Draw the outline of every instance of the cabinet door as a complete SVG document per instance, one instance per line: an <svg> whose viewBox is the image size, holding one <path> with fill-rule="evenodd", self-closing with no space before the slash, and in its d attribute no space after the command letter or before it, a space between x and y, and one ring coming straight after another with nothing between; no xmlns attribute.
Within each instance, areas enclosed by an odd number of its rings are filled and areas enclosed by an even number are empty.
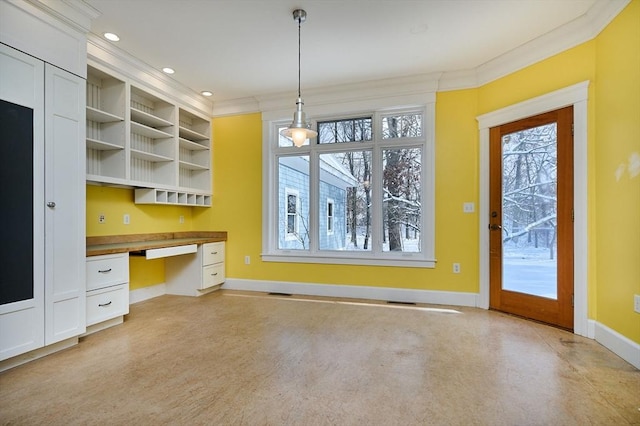
<svg viewBox="0 0 640 426"><path fill-rule="evenodd" d="M85 227L85 156L86 114L85 101L86 85L84 80L72 74L47 64L45 70L45 194L47 206L45 210L45 344L51 344L86 332Z"/></svg>
<svg viewBox="0 0 640 426"><path fill-rule="evenodd" d="M44 179L44 63L32 57L0 44L0 130L0 197L7 206L0 210L0 219L3 227L2 236L3 242L0 246L0 257L3 267L0 276L0 361L42 347L44 342Z"/></svg>

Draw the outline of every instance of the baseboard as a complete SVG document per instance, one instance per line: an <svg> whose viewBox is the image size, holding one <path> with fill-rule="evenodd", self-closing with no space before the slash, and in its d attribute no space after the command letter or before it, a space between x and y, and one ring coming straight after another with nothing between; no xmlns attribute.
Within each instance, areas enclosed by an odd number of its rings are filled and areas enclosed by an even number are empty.
<svg viewBox="0 0 640 426"><path fill-rule="evenodd" d="M78 336L68 339L22 354L7 359L0 362L0 372L7 370L54 353L68 348L78 344L79 340Z"/></svg>
<svg viewBox="0 0 640 426"><path fill-rule="evenodd" d="M474 293L453 292L379 287L321 284L239 279L228 278L221 288L225 289L264 292L270 292L317 296L365 299L399 302L406 302L476 307L478 294Z"/></svg>
<svg viewBox="0 0 640 426"><path fill-rule="evenodd" d="M598 322L595 322L595 340L640 370L640 345L610 328Z"/></svg>
<svg viewBox="0 0 640 426"><path fill-rule="evenodd" d="M137 303L163 295L167 293L165 283L155 285L132 290L129 293L129 304L133 304Z"/></svg>

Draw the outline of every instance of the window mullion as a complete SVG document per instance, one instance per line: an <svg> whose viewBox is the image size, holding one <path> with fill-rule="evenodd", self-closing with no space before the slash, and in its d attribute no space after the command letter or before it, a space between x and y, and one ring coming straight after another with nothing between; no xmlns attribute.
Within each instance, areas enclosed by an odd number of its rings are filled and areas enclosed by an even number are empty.
<svg viewBox="0 0 640 426"><path fill-rule="evenodd" d="M317 254L319 250L320 227L319 226L319 173L319 154L313 147L309 154L310 158L309 183L309 236L310 240L309 249L310 253Z"/></svg>
<svg viewBox="0 0 640 426"><path fill-rule="evenodd" d="M373 128L372 167L372 189L371 212L372 222L371 227L372 249L372 254L378 256L382 254L383 238L382 232L383 230L383 201L382 154L380 147L381 133L380 116L376 112L373 119Z"/></svg>

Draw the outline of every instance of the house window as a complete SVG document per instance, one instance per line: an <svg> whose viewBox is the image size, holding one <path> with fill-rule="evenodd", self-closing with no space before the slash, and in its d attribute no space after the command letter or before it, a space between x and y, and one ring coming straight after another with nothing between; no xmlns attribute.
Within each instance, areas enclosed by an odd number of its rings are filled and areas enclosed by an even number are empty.
<svg viewBox="0 0 640 426"><path fill-rule="evenodd" d="M434 109L432 104L411 108L374 110L368 113L331 115L330 111L315 124L319 136L299 148L293 147L292 142L280 136L279 132L287 123L273 120L267 124L271 136L265 160L265 194L279 193L288 200L280 208L280 224L273 215L272 197L265 196L265 231L263 259L267 261L331 263L431 267L435 265L434 256L433 207L434 169L433 135Z"/></svg>
<svg viewBox="0 0 640 426"><path fill-rule="evenodd" d="M328 235L333 235L334 231L334 200L330 198L327 199L326 210L326 215L327 225L326 229Z"/></svg>

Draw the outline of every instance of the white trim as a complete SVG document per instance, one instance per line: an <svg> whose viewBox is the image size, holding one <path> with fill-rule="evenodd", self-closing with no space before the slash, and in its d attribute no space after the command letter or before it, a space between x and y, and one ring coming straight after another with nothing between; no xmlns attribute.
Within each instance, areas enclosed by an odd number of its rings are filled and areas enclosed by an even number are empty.
<svg viewBox="0 0 640 426"><path fill-rule="evenodd" d="M165 283L160 283L162 284L158 284L129 291L129 305L137 303L160 296L167 294L167 288Z"/></svg>
<svg viewBox="0 0 640 426"><path fill-rule="evenodd" d="M587 176L587 106L589 80L516 104L477 117L479 125L480 190L479 203L479 279L480 283L479 306L488 310L489 304L489 232L487 227L489 222L489 128L571 105L574 106L574 206L575 213L574 224L574 333L587 337L589 332L588 325L587 263L588 257Z"/></svg>
<svg viewBox="0 0 640 426"><path fill-rule="evenodd" d="M445 305L476 307L477 293L452 292L376 287L290 282L241 279L229 279L223 284L222 289L293 294L315 296L364 299L399 302L436 304Z"/></svg>
<svg viewBox="0 0 640 426"><path fill-rule="evenodd" d="M68 348L77 345L79 341L79 336L71 338L42 347L13 357L0 361L0 372L5 371L18 366Z"/></svg>
<svg viewBox="0 0 640 426"><path fill-rule="evenodd" d="M638 369L640 369L640 345L612 329L599 322L595 322L595 340Z"/></svg>

